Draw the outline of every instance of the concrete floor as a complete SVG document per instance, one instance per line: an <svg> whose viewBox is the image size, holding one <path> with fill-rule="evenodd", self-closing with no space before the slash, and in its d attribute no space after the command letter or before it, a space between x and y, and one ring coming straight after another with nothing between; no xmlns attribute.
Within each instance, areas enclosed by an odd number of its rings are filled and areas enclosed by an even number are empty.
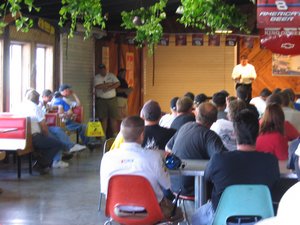
<svg viewBox="0 0 300 225"><path fill-rule="evenodd" d="M70 165L67 169L53 169L49 175L42 176L37 174L29 175L27 162L22 162L22 178L18 180L16 174L16 166L11 163L7 164L0 163L0 187L4 190L0 197L0 224L3 225L63 225L88 225L103 224L106 219L102 211L98 213L99 183L99 170L100 160L102 155L100 149L93 152L88 150L81 152L79 156L74 158L69 161Z"/></svg>
<svg viewBox="0 0 300 225"><path fill-rule="evenodd" d="M102 154L102 149L97 149L91 153L88 149L69 161L70 165L67 169L54 169L47 175L42 176L37 174L29 175L28 170L28 164L24 159L22 162L22 176L19 181L16 174L16 165L11 162L7 165L0 161L0 187L4 190L0 197L0 225L89 225L104 224L106 218L103 212L104 207L103 203L101 212L98 211L99 191L99 167ZM194 207L188 207L188 212L192 211Z"/></svg>

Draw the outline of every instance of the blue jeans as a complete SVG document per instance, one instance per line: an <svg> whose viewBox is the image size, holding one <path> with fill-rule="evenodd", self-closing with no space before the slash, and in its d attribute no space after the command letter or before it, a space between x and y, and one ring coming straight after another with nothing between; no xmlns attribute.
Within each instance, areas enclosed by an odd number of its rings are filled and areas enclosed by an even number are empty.
<svg viewBox="0 0 300 225"><path fill-rule="evenodd" d="M76 144L72 142L69 137L61 127L55 126L50 126L48 127L49 133L50 135L55 138L62 142L65 146L66 150L68 150L72 148L72 147Z"/></svg>
<svg viewBox="0 0 300 225"><path fill-rule="evenodd" d="M86 145L90 142L90 138L85 136L86 129L86 125L81 124L73 121L72 120L68 120L67 122L66 120L66 129L70 131L74 131L78 130L79 134L80 137L84 145Z"/></svg>
<svg viewBox="0 0 300 225"><path fill-rule="evenodd" d="M211 201L208 201L207 203L203 205L195 211L195 212L192 216L192 225L210 225L213 223L214 217L215 212L214 211Z"/></svg>
<svg viewBox="0 0 300 225"><path fill-rule="evenodd" d="M69 137L61 127L55 126L50 126L48 127L49 133L49 135L54 138L58 140L65 146L64 150L67 151L72 148L75 144L72 142L71 141ZM53 161L60 161L61 159L61 151L60 151L54 156Z"/></svg>
<svg viewBox="0 0 300 225"><path fill-rule="evenodd" d="M32 136L32 141L34 149L37 154L37 160L40 165L44 167L51 166L52 162L60 152L64 149L64 145L58 140L57 139L50 136L46 136L40 133L39 133Z"/></svg>

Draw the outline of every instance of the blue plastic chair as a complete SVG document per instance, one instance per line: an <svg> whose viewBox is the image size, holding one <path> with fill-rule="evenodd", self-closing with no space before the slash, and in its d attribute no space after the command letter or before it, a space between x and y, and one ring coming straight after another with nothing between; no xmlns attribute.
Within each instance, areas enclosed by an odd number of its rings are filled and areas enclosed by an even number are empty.
<svg viewBox="0 0 300 225"><path fill-rule="evenodd" d="M226 188L221 197L216 211L214 220L212 225L226 225L229 217L257 217L261 219L272 217L274 216L274 211L270 192L269 188L265 185L233 185Z"/></svg>

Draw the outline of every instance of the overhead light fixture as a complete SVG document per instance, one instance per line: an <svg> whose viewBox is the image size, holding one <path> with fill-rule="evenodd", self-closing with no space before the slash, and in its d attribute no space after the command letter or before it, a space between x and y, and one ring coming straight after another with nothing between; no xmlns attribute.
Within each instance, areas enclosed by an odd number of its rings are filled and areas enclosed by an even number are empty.
<svg viewBox="0 0 300 225"><path fill-rule="evenodd" d="M227 29L218 29L214 32L217 34L230 34L234 31Z"/></svg>
<svg viewBox="0 0 300 225"><path fill-rule="evenodd" d="M176 14L183 14L184 13L184 9L183 6L179 6L176 10Z"/></svg>

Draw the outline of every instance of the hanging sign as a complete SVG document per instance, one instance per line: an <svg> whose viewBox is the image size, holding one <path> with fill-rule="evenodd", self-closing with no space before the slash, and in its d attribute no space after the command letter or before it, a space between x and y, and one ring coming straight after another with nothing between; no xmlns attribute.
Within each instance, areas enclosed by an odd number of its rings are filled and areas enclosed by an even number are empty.
<svg viewBox="0 0 300 225"><path fill-rule="evenodd" d="M204 35L202 34L193 34L192 37L192 45L195 46L203 46L204 42Z"/></svg>
<svg viewBox="0 0 300 225"><path fill-rule="evenodd" d="M300 28L265 28L261 36L261 45L270 50L274 53L285 55L295 55L300 54Z"/></svg>
<svg viewBox="0 0 300 225"><path fill-rule="evenodd" d="M186 35L175 35L175 45L178 46L183 46L187 45L187 39Z"/></svg>
<svg viewBox="0 0 300 225"><path fill-rule="evenodd" d="M233 35L228 35L226 36L225 45L228 46L235 46L237 42L237 36Z"/></svg>
<svg viewBox="0 0 300 225"><path fill-rule="evenodd" d="M218 35L209 35L209 39L208 44L210 46L220 46L220 36Z"/></svg>
<svg viewBox="0 0 300 225"><path fill-rule="evenodd" d="M300 4L299 0L257 0L257 27L259 28L274 27L299 27L300 21Z"/></svg>
<svg viewBox="0 0 300 225"><path fill-rule="evenodd" d="M168 46L169 44L169 35L163 35L159 42L158 41L158 45L164 46Z"/></svg>

